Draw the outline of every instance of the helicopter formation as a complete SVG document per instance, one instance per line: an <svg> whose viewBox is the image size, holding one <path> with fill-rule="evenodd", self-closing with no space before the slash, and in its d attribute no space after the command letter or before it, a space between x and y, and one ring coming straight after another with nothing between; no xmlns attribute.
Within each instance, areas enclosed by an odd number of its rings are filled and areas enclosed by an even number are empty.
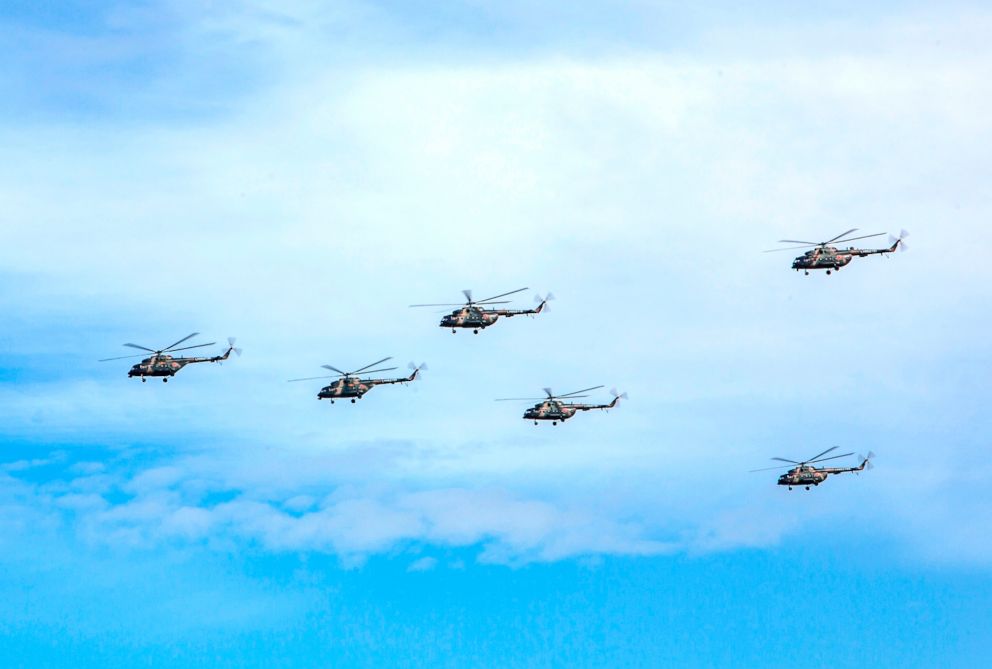
<svg viewBox="0 0 992 669"><path fill-rule="evenodd" d="M394 378L383 378L370 376L395 370L397 367L378 367L393 358L387 357L348 372L328 364L321 366L334 374L299 378L288 380L293 383L331 378L335 381L319 389L317 400L328 399L332 405L337 400L348 399L353 405L373 388L380 385L407 384L417 380L421 372L427 370L427 363L409 363L410 375ZM442 319L440 327L463 328L472 328L477 335L479 330L491 327L501 316L536 315L545 311L547 302L555 298L549 292L545 297L535 296L536 309L492 309L489 305L510 303L500 299L525 291L526 287L474 302L471 290L463 290L467 303L459 305L410 305L414 307L433 306L459 306L456 310ZM151 356L134 365L128 373L129 378L140 377L143 383L149 377L162 377L165 382L188 364L203 362L221 362L228 359L232 351L240 356L242 350L234 347L235 338L228 338L229 347L222 355L208 357L174 357L171 353L214 345L215 342L179 347L200 333L193 333L162 349L156 350L128 342L124 346L150 352ZM585 396L577 394L604 387L598 386L556 397L547 389L548 399L523 414L525 419L550 420L554 426L572 417L579 411L614 408L625 395L614 392L613 402L599 405L581 404L561 401ZM139 356L121 356L99 360L105 362Z"/></svg>
<svg viewBox="0 0 992 669"><path fill-rule="evenodd" d="M432 307L455 307L440 319L439 328L450 328L453 334L459 329L471 329L474 334L492 326L502 317L540 314L548 309L547 303L555 297L550 293L534 296L535 308L515 309L495 307L512 302L504 298L526 291L526 287L474 301L472 290L463 290L465 303L429 303L408 305L413 308ZM797 240L780 240L780 243L792 243L801 245L767 252L808 248L804 254L794 259L791 268L809 275L811 270L824 269L828 275L848 265L854 258L888 254L906 250L904 239L910 234L903 229L898 237L891 236L887 248L839 248L835 245L885 235L881 233L849 237L859 229L854 228L823 242L808 242ZM317 400L328 399L332 405L337 400L348 399L353 405L376 386L412 383L427 369L426 364L409 363L410 375L392 378L371 377L393 370L397 367L377 367L393 359L386 357L347 373L329 364L322 365L331 375L290 379L289 382L335 379L317 392ZM228 348L219 355L204 357L173 356L177 352L215 345L215 342L180 346L200 333L193 333L168 346L157 350L131 343L123 346L144 351L140 354L102 359L103 362L139 357L144 357L128 371L128 378L140 377L143 383L149 377L161 377L164 383L189 364L226 361L232 352L240 357L241 349L235 347L235 338L228 338ZM520 401L537 403L524 411L522 418L535 423L550 421L553 426L573 418L580 412L613 409L628 395L611 389L612 401L596 404L573 401L589 397L588 393L606 387L599 385L556 395L549 386L544 388L545 397L517 398L497 398L497 402ZM834 446L805 461L796 461L778 457L771 459L789 464L753 470L759 472L788 467L788 471L778 476L777 485L789 487L802 486L807 490L820 485L830 476L845 473L858 473L872 468L873 453L859 457L860 465L848 467L816 467L818 463L850 456L854 453L827 456L839 447Z"/></svg>

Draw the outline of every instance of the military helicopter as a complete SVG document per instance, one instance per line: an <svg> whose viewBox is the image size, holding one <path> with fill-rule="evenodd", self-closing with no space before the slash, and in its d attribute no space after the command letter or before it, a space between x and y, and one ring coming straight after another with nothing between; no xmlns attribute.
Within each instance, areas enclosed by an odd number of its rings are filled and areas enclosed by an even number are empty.
<svg viewBox="0 0 992 669"><path fill-rule="evenodd" d="M233 346L236 340L232 337L228 338L229 347L222 355L207 357L173 357L170 353L214 345L216 342L195 345L177 348L181 344L198 335L200 333L192 333L171 345L160 350L155 350L128 342L122 346L143 350L152 353L151 357L146 357L139 363L132 366L128 373L129 378L140 376L143 383L147 377L162 377L165 382L188 364L210 362L221 362L228 359L232 351L240 356L242 350ZM139 354L99 360L101 362L140 357L146 354Z"/></svg>
<svg viewBox="0 0 992 669"><path fill-rule="evenodd" d="M766 471L790 467L789 471L781 475L778 479L777 484L787 486L791 490L794 485L803 485L807 491L812 486L817 486L826 480L829 475L852 472L856 473L873 467L871 460L875 454L869 451L867 456L857 456L862 461L859 466L843 468L833 467L818 467L810 466L815 463L849 456L855 453L822 457L839 447L834 446L806 461L798 462L778 457L774 457L770 459L786 462L791 464L754 470L752 472Z"/></svg>
<svg viewBox="0 0 992 669"><path fill-rule="evenodd" d="M899 237L889 236L890 247L878 249L863 249L852 247L845 249L839 249L831 244L838 244L885 235L880 233L850 238L846 236L858 230L854 228L825 242L815 243L796 240L778 240L782 243L796 243L802 246L768 250L764 252L774 252L792 250L801 248L814 247L802 255L795 258L791 267L797 271L802 270L809 276L809 270L824 269L828 275L849 264L854 257L865 257L870 255L894 253L897 249L901 251L908 250L903 240L910 235L903 229Z"/></svg>
<svg viewBox="0 0 992 669"><path fill-rule="evenodd" d="M535 296L536 308L519 310L486 308L492 305L509 303L509 301L497 301L501 298L528 290L526 287L477 301L473 300L472 291L467 289L462 291L467 301L462 304L420 304L408 305L412 307L459 307L441 319L439 327L452 329L452 333L456 333L458 328L472 329L474 334L494 324L500 316L511 317L518 315L534 315L546 310L546 302L555 298L550 292L545 297Z"/></svg>
<svg viewBox="0 0 992 669"><path fill-rule="evenodd" d="M614 389L610 391L614 398L609 404L590 404L576 403L567 401L587 397L584 393L605 387L601 385L561 395L555 395L550 388L543 388L546 398L501 398L494 401L539 401L536 405L526 410L522 418L526 420L533 420L536 426L540 420L552 421L552 425L556 425L559 421L563 422L575 416L577 412L598 409L606 410L615 407L620 399L627 399L628 395L624 393L619 393Z"/></svg>
<svg viewBox="0 0 992 669"><path fill-rule="evenodd" d="M323 399L329 399L332 405L336 399L349 399L353 404L375 386L391 384L412 382L417 378L420 372L427 369L426 362L418 366L411 362L408 367L412 370L411 376L392 379L358 378L359 373L370 374L394 370L397 367L370 369L393 358L387 357L351 372L344 372L330 365L325 365L321 367L337 373L330 376L309 377L289 380L292 382L304 381L327 378L336 378L337 380L321 389L317 396L318 400Z"/></svg>

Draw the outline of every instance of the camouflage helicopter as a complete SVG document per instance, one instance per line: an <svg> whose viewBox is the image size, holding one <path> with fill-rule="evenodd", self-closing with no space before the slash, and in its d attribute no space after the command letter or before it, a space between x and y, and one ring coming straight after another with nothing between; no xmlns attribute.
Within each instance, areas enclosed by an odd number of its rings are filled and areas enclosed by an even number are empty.
<svg viewBox="0 0 992 669"><path fill-rule="evenodd" d="M323 399L329 399L332 405L336 399L349 399L353 404L375 386L400 383L407 383L416 380L420 372L427 369L425 362L418 366L411 362L408 367L412 370L411 376L392 379L358 378L358 373L370 374L394 370L397 367L370 369L393 358L387 357L351 372L344 372L330 365L325 365L321 367L337 373L330 376L309 377L289 380L294 382L328 378L336 378L337 380L321 389L317 396L318 400Z"/></svg>
<svg viewBox="0 0 992 669"><path fill-rule="evenodd" d="M540 420L552 421L552 425L556 425L559 421L563 422L574 416L580 411L586 411L596 409L607 410L617 406L619 399L628 399L627 393L619 393L614 389L610 391L614 398L609 404L590 404L576 403L567 401L587 397L584 393L605 387L600 385L561 395L555 395L549 387L543 389L546 394L546 398L502 398L494 401L539 401L536 405L526 410L522 418L526 420L533 420L536 426Z"/></svg>
<svg viewBox="0 0 992 669"><path fill-rule="evenodd" d="M802 270L809 276L809 270L824 269L828 275L849 264L854 257L862 257L892 253L898 249L904 252L907 248L903 240L910 235L903 229L899 237L889 236L890 247L878 249L863 249L852 247L845 249L840 249L831 244L840 244L883 235L886 233L877 233L858 237L846 238L846 236L858 230L852 229L825 242L815 243L796 240L778 240L782 243L794 243L802 245L800 246L769 250L765 252L774 252L813 247L802 255L795 258L791 267L797 271Z"/></svg>
<svg viewBox="0 0 992 669"><path fill-rule="evenodd" d="M207 357L173 357L170 353L214 345L216 342L195 345L177 348L181 344L198 335L200 333L192 333L171 345L160 350L155 350L128 342L122 346L148 351L153 354L133 366L128 373L129 378L140 376L143 383L147 377L163 377L163 383L167 381L185 366L193 363L220 362L227 360L233 350L240 357L242 350L234 347L235 338L229 336L227 349L222 355ZM139 354L98 360L104 362L143 356L146 354Z"/></svg>
<svg viewBox="0 0 992 669"><path fill-rule="evenodd" d="M754 470L752 472L766 471L790 467L789 471L781 475L778 479L777 484L787 486L791 490L794 485L803 485L807 491L812 486L817 486L826 480L829 475L852 472L856 473L873 467L871 460L875 455L869 451L867 456L857 456L862 461L859 466L842 468L834 467L818 467L810 466L815 463L849 456L855 453L850 453L826 457L822 457L839 447L834 446L806 461L798 462L778 457L774 457L770 459L786 462L791 464Z"/></svg>
<svg viewBox="0 0 992 669"><path fill-rule="evenodd" d="M459 307L443 317L439 323L439 327L452 329L452 333L456 333L458 328L472 329L474 334L478 334L480 329L484 329L494 324L500 316L511 317L518 315L536 315L545 310L547 301L554 299L553 295L549 293L545 297L535 296L536 308L519 310L486 308L492 305L509 303L509 301L496 301L501 298L528 290L526 287L474 302L472 295L472 291L467 289L462 291L467 301L462 304L414 304L409 307Z"/></svg>

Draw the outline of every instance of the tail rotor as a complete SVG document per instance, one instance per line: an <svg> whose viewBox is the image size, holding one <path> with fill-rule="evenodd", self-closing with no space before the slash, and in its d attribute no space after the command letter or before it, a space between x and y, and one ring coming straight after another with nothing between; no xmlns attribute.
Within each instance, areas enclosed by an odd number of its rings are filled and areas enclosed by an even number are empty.
<svg viewBox="0 0 992 669"><path fill-rule="evenodd" d="M417 365L412 361L408 363L408 367L412 373L409 379L411 381L416 379L420 372L429 370L426 362L423 362L419 365Z"/></svg>
<svg viewBox="0 0 992 669"><path fill-rule="evenodd" d="M536 310L538 314L544 311L549 311L550 307L547 302L555 299L553 294L549 292L543 297L539 294L535 294L534 298L534 302L538 305Z"/></svg>
<svg viewBox="0 0 992 669"><path fill-rule="evenodd" d="M859 460L863 463L864 470L870 470L874 468L872 460L876 455L870 450L867 455L858 455Z"/></svg>
<svg viewBox="0 0 992 669"><path fill-rule="evenodd" d="M236 341L236 337L228 337L227 339L229 346L229 351L233 351L236 355L240 357L242 353L242 349L234 346Z"/></svg>
<svg viewBox="0 0 992 669"><path fill-rule="evenodd" d="M898 237L891 235L889 237L889 243L894 246L897 245L900 252L904 252L908 250L908 248L904 240L908 237L910 233L904 229L902 229Z"/></svg>
<svg viewBox="0 0 992 669"><path fill-rule="evenodd" d="M614 399L611 404L615 406L621 399L627 400L629 396L626 392L619 393L616 388L611 388L610 393Z"/></svg>

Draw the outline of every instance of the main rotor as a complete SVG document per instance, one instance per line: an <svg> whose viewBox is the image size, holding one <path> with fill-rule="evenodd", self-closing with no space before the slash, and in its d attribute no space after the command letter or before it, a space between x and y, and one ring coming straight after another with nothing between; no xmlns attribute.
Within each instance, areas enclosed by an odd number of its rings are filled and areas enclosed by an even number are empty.
<svg viewBox="0 0 992 669"><path fill-rule="evenodd" d="M370 374L395 370L397 367L370 369L393 358L390 356L369 364L353 371L345 372L329 364L321 365L325 369L336 373L328 376L308 377L288 380L291 382L330 378L354 378L359 374Z"/></svg>
<svg viewBox="0 0 992 669"><path fill-rule="evenodd" d="M504 293L480 300L473 300L472 289L463 289L462 292L466 299L464 303L417 304L409 305L411 307L469 307L476 306L483 307L498 304L506 304L510 302L509 300L499 300L501 298L528 290L529 288L526 287Z"/></svg>
<svg viewBox="0 0 992 669"><path fill-rule="evenodd" d="M558 395L554 394L551 388L547 387L543 388L546 397L522 398L500 398L494 401L554 401L578 399L588 397L584 393L606 387L603 385L596 386L564 394Z"/></svg>
<svg viewBox="0 0 992 669"><path fill-rule="evenodd" d="M887 233L876 233L868 235L853 237L847 237L859 229L854 228L823 242L811 242L799 240L789 240L787 239L779 240L779 243L787 243L800 244L796 246L768 250L764 252L774 252L801 249L804 248L824 248L832 244L838 244L885 235Z"/></svg>
<svg viewBox="0 0 992 669"><path fill-rule="evenodd" d="M835 455L828 457L822 457L840 447L834 446L805 461L795 461L779 457L773 457L770 459L790 463L786 465L780 465L772 467L753 470L749 470L752 472L766 471L775 469L790 468L800 468L820 462L846 457L854 454L853 452L845 454Z"/></svg>
<svg viewBox="0 0 992 669"><path fill-rule="evenodd" d="M164 354L173 353L186 350L215 345L216 341L202 344L188 346L177 348L181 344L198 335L198 331L193 333L162 349L156 350L143 346L131 343L126 343L122 346L142 350L152 354L152 357L159 357ZM146 357L145 353L140 354L115 357L99 360L100 362L117 360L138 357Z"/></svg>

